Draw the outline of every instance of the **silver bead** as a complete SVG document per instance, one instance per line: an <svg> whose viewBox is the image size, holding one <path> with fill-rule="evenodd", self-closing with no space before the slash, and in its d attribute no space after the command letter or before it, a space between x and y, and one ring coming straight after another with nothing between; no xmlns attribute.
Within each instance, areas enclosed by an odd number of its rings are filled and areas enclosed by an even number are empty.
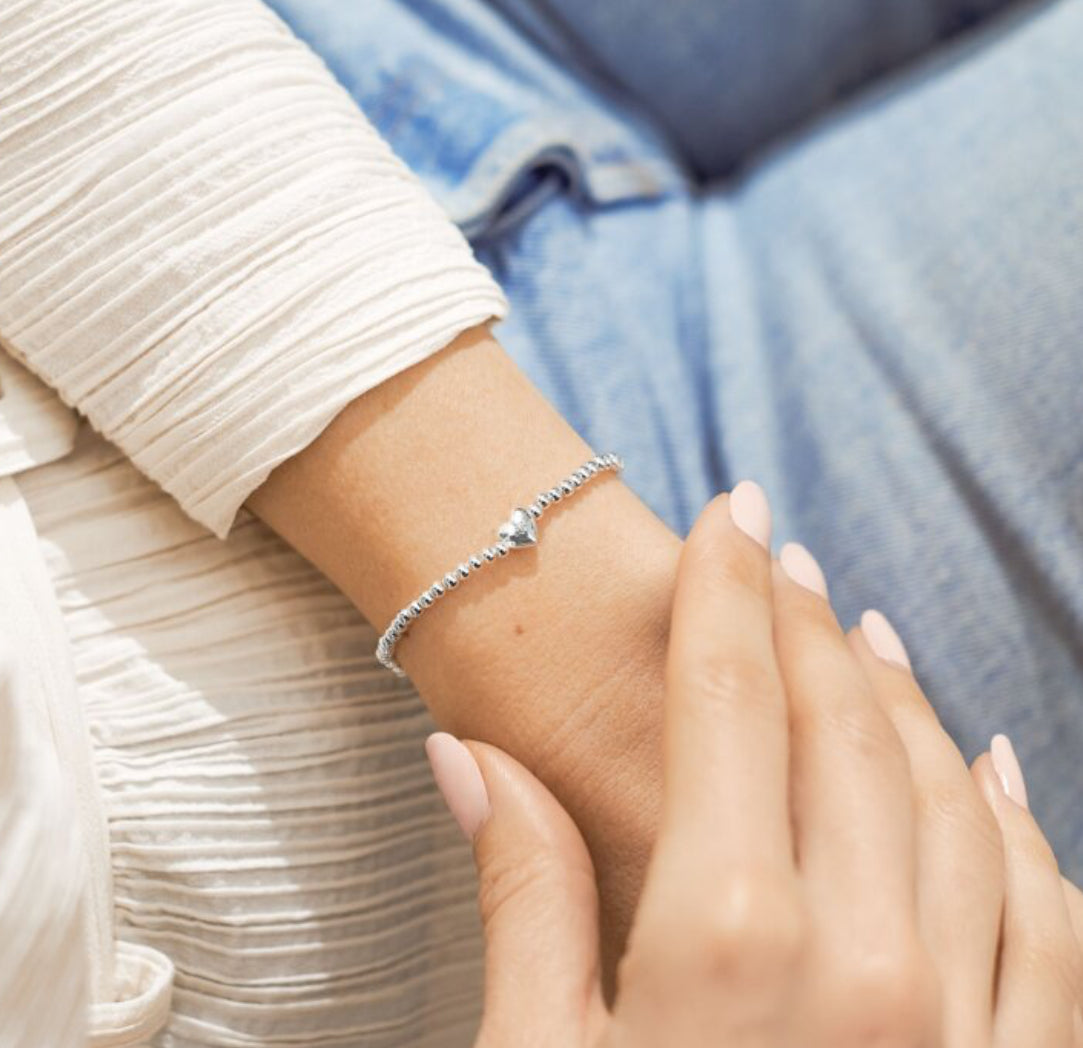
<svg viewBox="0 0 1083 1048"><path fill-rule="evenodd" d="M540 505L543 509L550 504L552 500L548 492L541 492L536 497L535 504Z"/></svg>
<svg viewBox="0 0 1083 1048"><path fill-rule="evenodd" d="M421 614L422 606L419 600L416 600L410 604L408 611L412 618L416 618Z"/></svg>
<svg viewBox="0 0 1083 1048"><path fill-rule="evenodd" d="M474 569L479 569L483 566L483 562L480 556L476 554L470 556L469 561L470 566Z"/></svg>
<svg viewBox="0 0 1083 1048"><path fill-rule="evenodd" d="M540 503L536 502L527 507L527 512L536 520L542 515L544 508Z"/></svg>
<svg viewBox="0 0 1083 1048"><path fill-rule="evenodd" d="M510 551L510 546L508 543L501 541L494 547L498 555L502 557L507 555Z"/></svg>
<svg viewBox="0 0 1083 1048"><path fill-rule="evenodd" d="M562 493L559 487L555 486L549 490L548 495L552 502L559 502L562 497Z"/></svg>
<svg viewBox="0 0 1083 1048"><path fill-rule="evenodd" d="M421 604L426 608L430 607L435 603L435 599L428 591L419 598Z"/></svg>
<svg viewBox="0 0 1083 1048"><path fill-rule="evenodd" d="M459 565L456 569L460 580L465 580L471 574L471 567L465 562Z"/></svg>
<svg viewBox="0 0 1083 1048"><path fill-rule="evenodd" d="M450 572L444 576L444 585L448 588L455 588L459 582L458 574Z"/></svg>
<svg viewBox="0 0 1083 1048"><path fill-rule="evenodd" d="M497 554L492 547L487 547L482 551L482 555L487 562L491 562L496 559Z"/></svg>
<svg viewBox="0 0 1083 1048"><path fill-rule="evenodd" d="M577 485L572 483L570 479L566 479L559 485L564 496L570 495L573 493Z"/></svg>

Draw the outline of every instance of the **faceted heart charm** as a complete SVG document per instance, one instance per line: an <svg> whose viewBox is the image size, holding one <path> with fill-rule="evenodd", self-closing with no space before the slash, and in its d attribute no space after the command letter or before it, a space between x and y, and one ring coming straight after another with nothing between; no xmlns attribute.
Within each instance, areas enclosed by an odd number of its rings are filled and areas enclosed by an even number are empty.
<svg viewBox="0 0 1083 1048"><path fill-rule="evenodd" d="M535 520L525 508L515 508L509 520L500 526L498 533L499 540L507 542L512 548L523 548L537 544L537 530Z"/></svg>

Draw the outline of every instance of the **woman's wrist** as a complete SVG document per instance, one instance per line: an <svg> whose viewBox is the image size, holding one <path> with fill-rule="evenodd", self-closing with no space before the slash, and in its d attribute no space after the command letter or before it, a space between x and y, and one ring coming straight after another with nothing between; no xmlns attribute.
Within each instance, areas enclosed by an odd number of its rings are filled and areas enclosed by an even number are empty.
<svg viewBox="0 0 1083 1048"><path fill-rule="evenodd" d="M486 733L496 719L504 732L515 729L537 763L564 752L600 697L662 658L679 543L615 477L606 477L568 503L554 508L540 526L540 541L534 549L509 555L463 589L429 610L397 652L412 679L448 729L462 734Z"/></svg>
<svg viewBox="0 0 1083 1048"><path fill-rule="evenodd" d="M583 462L593 452L548 404L483 329L463 335L453 346L360 397L306 450L278 468L248 504L343 589L379 630L430 581L457 565L475 546L489 542L506 512ZM569 690L628 664L627 648L655 634L664 636L679 541L614 475L597 477L570 501L552 506L541 523L538 547L507 557L427 612L396 652L439 718L456 730L484 730L490 715L506 707L528 723L561 686Z"/></svg>
<svg viewBox="0 0 1083 1048"><path fill-rule="evenodd" d="M548 510L574 495L586 484L609 473L621 473L624 463L614 452L592 457L552 486L537 494L527 505L515 507L499 527L493 544L479 547L454 567L432 583L417 597L397 613L380 637L376 650L377 659L386 667L402 675L403 671L394 658L398 644L419 618L441 598L452 595L461 584L476 580L479 573L490 564L496 563L511 553L535 549L539 538L539 522Z"/></svg>
<svg viewBox="0 0 1083 1048"><path fill-rule="evenodd" d="M584 828L605 880L610 873L629 882L614 886L613 898L634 896L655 822L659 790L662 665L680 542L614 474L595 478L571 499L551 508L540 523L538 546L506 556L424 614L395 652L442 727L461 735L491 741L521 759L559 795ZM594 454L591 450L526 379L486 331L469 332L447 349L359 398L305 451L276 470L249 505L337 584L379 630L420 590L493 535L511 507L527 501Z"/></svg>

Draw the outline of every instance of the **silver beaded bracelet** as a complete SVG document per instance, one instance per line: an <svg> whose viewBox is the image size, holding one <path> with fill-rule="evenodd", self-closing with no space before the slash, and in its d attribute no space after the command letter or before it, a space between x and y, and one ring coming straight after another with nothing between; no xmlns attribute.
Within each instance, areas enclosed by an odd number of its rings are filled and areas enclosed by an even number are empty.
<svg viewBox="0 0 1083 1048"><path fill-rule="evenodd" d="M375 653L379 662L400 677L406 674L394 659L395 648L415 620L439 599L486 565L514 550L534 546L538 540L537 521L549 506L573 494L596 475L609 471L619 473L625 465L618 455L610 453L592 458L549 490L539 493L530 505L513 509L509 519L499 527L495 544L479 551L432 584L395 616L379 640Z"/></svg>

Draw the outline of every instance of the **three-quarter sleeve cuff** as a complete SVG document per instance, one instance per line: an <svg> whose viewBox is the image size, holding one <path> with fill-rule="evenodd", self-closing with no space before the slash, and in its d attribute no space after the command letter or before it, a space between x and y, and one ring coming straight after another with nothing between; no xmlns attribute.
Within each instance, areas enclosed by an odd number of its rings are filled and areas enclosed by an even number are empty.
<svg viewBox="0 0 1083 1048"><path fill-rule="evenodd" d="M0 40L0 66L9 72L0 100L0 334L18 357L179 502L189 515L224 537L242 503L278 464L307 446L353 398L450 343L462 331L505 313L505 298L460 234L317 59L257 0L69 1L58 9L25 4Z"/></svg>

